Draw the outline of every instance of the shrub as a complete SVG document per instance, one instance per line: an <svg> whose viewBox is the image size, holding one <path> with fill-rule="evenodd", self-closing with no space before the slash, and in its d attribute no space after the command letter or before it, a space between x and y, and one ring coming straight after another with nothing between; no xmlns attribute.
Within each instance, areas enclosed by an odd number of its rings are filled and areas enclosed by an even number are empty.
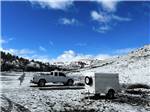
<svg viewBox="0 0 150 112"><path fill-rule="evenodd" d="M131 89L140 88L150 89L150 86L149 86L145 84L136 83L138 84L133 84L128 86L127 89Z"/></svg>

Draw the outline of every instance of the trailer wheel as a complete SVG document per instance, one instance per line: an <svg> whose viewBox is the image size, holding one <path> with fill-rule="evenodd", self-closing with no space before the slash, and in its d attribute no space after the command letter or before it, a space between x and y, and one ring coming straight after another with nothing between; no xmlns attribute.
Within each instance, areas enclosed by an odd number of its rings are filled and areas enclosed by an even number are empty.
<svg viewBox="0 0 150 112"><path fill-rule="evenodd" d="M86 76L85 79L85 83L88 85L92 85L93 82L92 77L90 77Z"/></svg>
<svg viewBox="0 0 150 112"><path fill-rule="evenodd" d="M38 86L41 87L45 86L46 81L44 79L41 79L40 81L39 79Z"/></svg>
<svg viewBox="0 0 150 112"><path fill-rule="evenodd" d="M115 91L112 89L110 89L106 95L107 98L109 99L113 99L114 97Z"/></svg>

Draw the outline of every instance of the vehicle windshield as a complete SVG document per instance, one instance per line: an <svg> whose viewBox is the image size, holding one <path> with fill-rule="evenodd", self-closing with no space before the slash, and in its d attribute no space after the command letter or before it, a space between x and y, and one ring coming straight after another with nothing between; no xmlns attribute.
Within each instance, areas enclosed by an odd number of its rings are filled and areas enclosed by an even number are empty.
<svg viewBox="0 0 150 112"><path fill-rule="evenodd" d="M53 72L49 73L52 75L53 75Z"/></svg>
<svg viewBox="0 0 150 112"><path fill-rule="evenodd" d="M66 75L64 73L60 72L59 75L60 76L66 77Z"/></svg>

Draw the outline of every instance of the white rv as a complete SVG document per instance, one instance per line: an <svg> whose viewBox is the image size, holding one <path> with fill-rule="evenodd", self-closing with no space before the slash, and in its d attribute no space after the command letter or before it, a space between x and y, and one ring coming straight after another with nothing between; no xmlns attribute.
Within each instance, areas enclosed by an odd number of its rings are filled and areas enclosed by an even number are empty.
<svg viewBox="0 0 150 112"><path fill-rule="evenodd" d="M112 98L114 98L114 94L118 92L120 89L119 81L119 77L117 73L97 73L91 72L87 74L86 73L85 80L85 86L86 92L91 93L96 95L105 94L106 96L107 97L111 99Z"/></svg>

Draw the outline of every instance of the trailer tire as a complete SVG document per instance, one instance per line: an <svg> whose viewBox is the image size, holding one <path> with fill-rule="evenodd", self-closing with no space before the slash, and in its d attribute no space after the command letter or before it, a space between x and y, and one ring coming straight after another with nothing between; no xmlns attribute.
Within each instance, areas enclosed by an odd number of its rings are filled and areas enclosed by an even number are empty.
<svg viewBox="0 0 150 112"><path fill-rule="evenodd" d="M88 85L92 85L93 82L92 77L90 77L86 76L85 79L85 83Z"/></svg>
<svg viewBox="0 0 150 112"><path fill-rule="evenodd" d="M110 89L106 95L107 98L110 99L114 99L114 97L115 91L112 89Z"/></svg>

